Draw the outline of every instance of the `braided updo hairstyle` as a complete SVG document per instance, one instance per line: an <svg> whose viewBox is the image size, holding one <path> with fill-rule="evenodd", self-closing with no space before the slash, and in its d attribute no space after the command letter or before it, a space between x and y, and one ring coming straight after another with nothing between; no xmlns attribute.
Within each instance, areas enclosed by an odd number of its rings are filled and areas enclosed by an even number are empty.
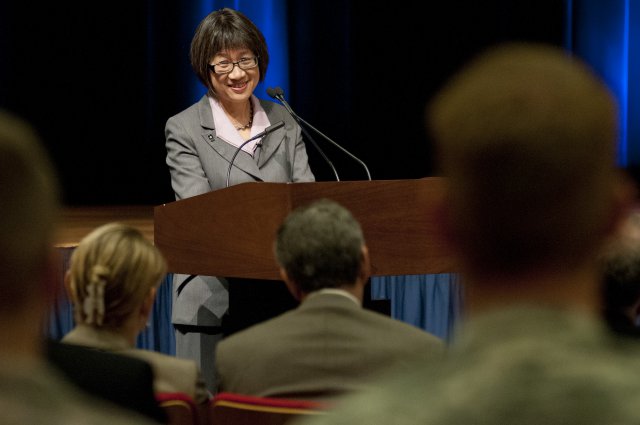
<svg viewBox="0 0 640 425"><path fill-rule="evenodd" d="M77 323L100 327L118 328L142 304L152 288L157 287L167 271L166 263L159 250L136 229L127 225L116 223L110 223L97 228L83 239L72 254L69 275L69 288L74 304L74 316Z"/></svg>

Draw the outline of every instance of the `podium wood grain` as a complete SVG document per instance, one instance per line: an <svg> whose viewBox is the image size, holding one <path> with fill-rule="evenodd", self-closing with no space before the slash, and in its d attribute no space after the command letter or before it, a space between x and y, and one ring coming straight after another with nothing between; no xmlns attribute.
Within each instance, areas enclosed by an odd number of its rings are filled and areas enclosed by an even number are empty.
<svg viewBox="0 0 640 425"><path fill-rule="evenodd" d="M154 237L153 212L154 206L150 205L123 205L119 206L98 206L76 207L68 207L63 210L61 220L56 237L55 242L56 247L61 248L75 247L83 237L96 228L104 224L112 222L119 222L131 225L141 231L149 240L153 241Z"/></svg>
<svg viewBox="0 0 640 425"><path fill-rule="evenodd" d="M277 229L288 213L297 207L321 198L333 199L348 208L361 223L371 255L373 275L403 275L453 272L455 267L443 244L437 237L437 224L434 206L442 193L443 179L433 177L424 179L299 183L246 183L159 206L154 209L154 236L156 245L166 257L171 272L190 274L212 275L264 279L280 279L273 252L273 243Z"/></svg>

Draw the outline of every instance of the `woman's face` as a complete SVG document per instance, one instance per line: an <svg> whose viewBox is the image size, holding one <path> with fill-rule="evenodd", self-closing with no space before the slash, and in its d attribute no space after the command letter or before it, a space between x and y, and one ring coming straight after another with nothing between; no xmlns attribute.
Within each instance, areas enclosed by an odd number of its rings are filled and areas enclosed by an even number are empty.
<svg viewBox="0 0 640 425"><path fill-rule="evenodd" d="M244 102L249 99L256 87L259 81L260 73L259 68L253 60L256 56L253 52L247 49L233 49L217 53L208 64L214 65L217 72L222 67L232 66L231 72L221 74L210 70L210 79L218 100L223 103L239 103ZM233 64L240 61L243 67L255 66L249 69L243 69L237 64Z"/></svg>

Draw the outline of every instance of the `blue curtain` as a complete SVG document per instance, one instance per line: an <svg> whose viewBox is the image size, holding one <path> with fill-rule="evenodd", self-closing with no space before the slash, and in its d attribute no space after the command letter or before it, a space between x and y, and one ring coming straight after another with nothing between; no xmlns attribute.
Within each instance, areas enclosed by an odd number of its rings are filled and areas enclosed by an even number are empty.
<svg viewBox="0 0 640 425"><path fill-rule="evenodd" d="M567 48L590 64L608 85L618 100L621 130L618 153L618 164L623 166L640 164L640 82L638 78L640 74L640 2L636 0L567 0L566 44Z"/></svg>
<svg viewBox="0 0 640 425"><path fill-rule="evenodd" d="M169 354L175 354L175 339L173 327L171 323L172 301L172 275L168 274L158 289L157 295L153 309L147 328L138 336L137 343L137 347Z"/></svg>
<svg viewBox="0 0 640 425"><path fill-rule="evenodd" d="M391 303L391 316L425 330L447 341L451 340L455 326L461 314L463 300L461 287L458 274L430 274L426 275L384 276L371 278L371 299L389 299Z"/></svg>
<svg viewBox="0 0 640 425"><path fill-rule="evenodd" d="M371 282L371 295L373 299L389 299L391 303L391 315L395 318L416 326L444 339L449 342L462 309L462 288L457 274L435 274L430 275L390 276L372 277ZM175 339L171 322L172 294L172 275L168 274L160 285L148 326L138 337L136 347L169 354L175 354ZM48 325L48 334L52 339L59 340L74 327L74 322L72 306L68 299L62 296L52 313ZM74 249L63 249L65 270L68 265L68 259Z"/></svg>
<svg viewBox="0 0 640 425"><path fill-rule="evenodd" d="M289 87L288 34L287 27L287 9L286 0L199 0L191 10L186 10L183 16L184 21L182 26L189 39L183 39L183 44L189 43L195 29L200 21L212 11L226 7L240 11L248 17L261 31L265 37L267 43L270 59L269 65L265 81L259 84L255 92L256 97L269 99L266 91L267 87L281 86L287 94ZM189 76L191 82L190 87L191 101L195 102L205 93L205 89L192 72L185 74Z"/></svg>
<svg viewBox="0 0 640 425"><path fill-rule="evenodd" d="M462 309L462 288L457 274L433 274L429 275L388 276L371 277L371 299L389 299L391 303L391 315L395 318L416 326L444 339L449 342ZM175 354L175 338L171 321L172 299L172 275L168 274L160 285L148 326L138 337L136 347L156 351L171 355ZM48 336L55 340L59 340L74 327L73 309L67 297L63 295L51 313L48 325ZM61 265L60 284L68 267L73 248L59 248Z"/></svg>
<svg viewBox="0 0 640 425"><path fill-rule="evenodd" d="M55 340L61 339L65 334L71 330L74 325L73 312L71 305L66 295L66 292L63 287L64 276L69 266L69 262L74 249L71 247L61 247L56 249L60 263L60 271L58 285L60 295L57 303L54 307L50 315L48 324L48 336Z"/></svg>

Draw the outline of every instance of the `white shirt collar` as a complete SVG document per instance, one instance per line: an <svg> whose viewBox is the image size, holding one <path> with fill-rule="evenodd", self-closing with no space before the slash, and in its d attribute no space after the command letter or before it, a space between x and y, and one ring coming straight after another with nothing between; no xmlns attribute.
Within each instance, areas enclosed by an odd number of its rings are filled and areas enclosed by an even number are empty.
<svg viewBox="0 0 640 425"><path fill-rule="evenodd" d="M341 289L335 288L324 288L313 292L306 297L309 298L316 296L316 295L327 294L339 295L347 298L351 300L359 306L361 306L361 302L353 295L347 291Z"/></svg>
<svg viewBox="0 0 640 425"><path fill-rule="evenodd" d="M233 146L237 148L245 141L231 122L224 110L218 101L209 95L208 97L211 108L217 137ZM266 113L262 107L258 99L252 95L251 100L254 110L254 114L250 137L252 137L267 128L271 124ZM242 150L253 156L256 147L260 140L258 139L244 145Z"/></svg>

